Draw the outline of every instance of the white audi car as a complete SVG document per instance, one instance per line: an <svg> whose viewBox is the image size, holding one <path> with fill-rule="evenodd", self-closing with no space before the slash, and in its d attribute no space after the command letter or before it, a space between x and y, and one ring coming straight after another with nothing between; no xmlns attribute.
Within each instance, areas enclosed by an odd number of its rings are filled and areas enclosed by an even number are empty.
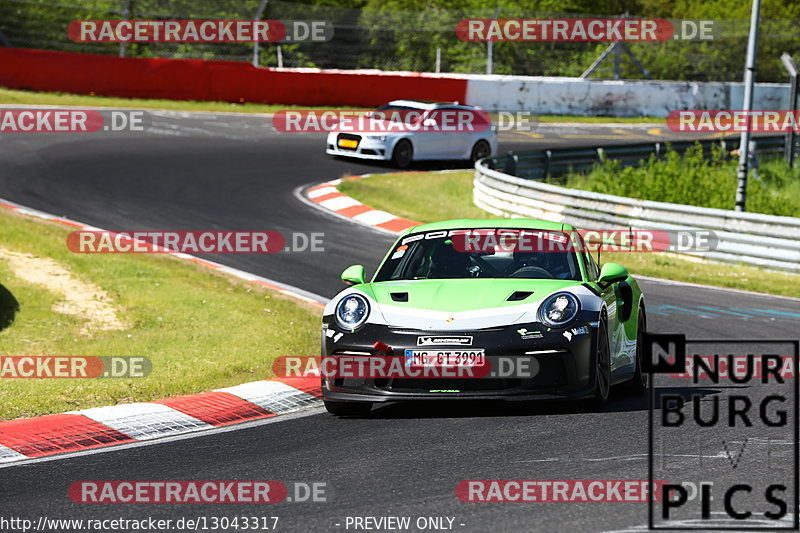
<svg viewBox="0 0 800 533"><path fill-rule="evenodd" d="M391 161L395 167L408 168L414 161L429 160L469 160L473 162L497 152L497 137L488 114L477 107L452 103L435 103L407 100L395 100L361 117L361 121L352 121L329 133L327 139L327 155L364 159Z"/></svg>

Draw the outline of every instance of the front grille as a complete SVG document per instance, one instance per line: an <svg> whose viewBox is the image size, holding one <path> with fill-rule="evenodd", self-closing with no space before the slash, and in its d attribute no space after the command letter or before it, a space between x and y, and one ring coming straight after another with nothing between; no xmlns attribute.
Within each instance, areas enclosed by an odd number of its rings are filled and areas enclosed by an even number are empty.
<svg viewBox="0 0 800 533"><path fill-rule="evenodd" d="M384 388L389 391L404 392L417 392L424 393L433 390L457 390L465 392L478 391L501 391L522 386L522 380L516 379L496 379L394 379L391 384L387 384Z"/></svg>

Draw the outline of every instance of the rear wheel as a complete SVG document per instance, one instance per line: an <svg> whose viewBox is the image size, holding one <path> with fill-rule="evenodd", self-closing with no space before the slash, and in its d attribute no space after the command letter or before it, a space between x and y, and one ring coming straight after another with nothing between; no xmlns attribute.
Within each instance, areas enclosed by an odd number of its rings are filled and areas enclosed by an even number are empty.
<svg viewBox="0 0 800 533"><path fill-rule="evenodd" d="M325 400L324 403L326 410L331 414L338 416L365 416L370 412L372 405L370 402L343 402L329 401Z"/></svg>
<svg viewBox="0 0 800 533"><path fill-rule="evenodd" d="M626 393L634 395L640 395L646 392L648 384L648 375L642 371L643 365L643 356L642 339L646 326L646 322L644 314L644 310L640 308L637 326L637 336L635 362L636 368L633 378L629 381L624 383L622 388Z"/></svg>
<svg viewBox="0 0 800 533"><path fill-rule="evenodd" d="M402 140L398 141L393 150L392 161L393 165L399 168L404 169L409 167L413 160L413 147L409 141L403 138Z"/></svg>
<svg viewBox="0 0 800 533"><path fill-rule="evenodd" d="M473 165L480 159L484 158L489 156L491 152L490 146L488 142L484 140L480 140L473 146L470 160Z"/></svg>

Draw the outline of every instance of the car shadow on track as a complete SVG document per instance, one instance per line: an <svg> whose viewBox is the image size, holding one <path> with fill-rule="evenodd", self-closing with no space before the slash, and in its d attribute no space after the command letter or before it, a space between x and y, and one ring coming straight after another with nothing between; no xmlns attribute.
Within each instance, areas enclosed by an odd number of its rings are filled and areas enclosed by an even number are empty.
<svg viewBox="0 0 800 533"><path fill-rule="evenodd" d="M2 331L10 326L13 322L20 307L19 303L10 291L0 283L0 331Z"/></svg>
<svg viewBox="0 0 800 533"><path fill-rule="evenodd" d="M436 171L437 170L455 170L459 169L463 170L473 168L472 162L462 160L448 160L420 161L414 162L409 168L403 169L397 168L387 161L381 161L354 159L343 157L335 157L335 159L344 162L356 162L360 165L372 167L379 169L383 172Z"/></svg>
<svg viewBox="0 0 800 533"><path fill-rule="evenodd" d="M613 395L607 407L601 410L594 409L591 400L541 400L525 402L485 401L449 401L392 403L384 405L376 405L366 418L387 419L457 418L480 417L575 415L584 414L642 411L648 411L648 395L634 396L620 394ZM656 391L656 408L660 407L657 399L664 393L676 394L690 399L692 395L704 396L719 393L722 387L709 388L679 387L658 387Z"/></svg>
<svg viewBox="0 0 800 533"><path fill-rule="evenodd" d="M478 401L451 401L397 403L374 407L368 418L447 418L529 416L570 415L592 413L591 404L573 400L539 400L528 402ZM646 396L640 397L622 397L613 400L604 411L608 412L645 411L648 405Z"/></svg>

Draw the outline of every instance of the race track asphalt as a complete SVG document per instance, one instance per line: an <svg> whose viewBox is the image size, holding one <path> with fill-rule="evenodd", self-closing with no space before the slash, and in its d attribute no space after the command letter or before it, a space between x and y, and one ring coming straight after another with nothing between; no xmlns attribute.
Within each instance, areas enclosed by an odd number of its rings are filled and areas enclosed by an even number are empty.
<svg viewBox="0 0 800 533"><path fill-rule="evenodd" d="M647 479L647 399L617 396L605 413L590 413L571 405L548 403L525 406L459 404L382 406L368 419L337 419L317 410L298 417L190 438L0 469L0 506L3 516L63 518L172 518L206 516L280 516L277 531L346 531L347 516L453 516L455 531L586 531L641 530L648 520L646 503L569 503L487 504L461 502L454 495L455 484L464 479ZM324 155L320 135L281 135L263 127L263 118L235 116L155 113L151 130L145 134L5 135L0 140L0 198L112 230L266 229L284 232L324 232L325 252L211 256L213 260L330 297L340 290L339 272L358 262L372 272L392 238L314 209L296 198L296 188L349 174L392 171L385 166L330 159ZM800 304L795 300L645 280L642 284L649 304L649 330L685 333L690 338L797 338ZM67 487L76 480L134 480L269 480L327 483L328 502L311 503L285 502L269 506L133 505L79 505L68 500ZM635 142L666 137L651 128L541 125L536 135L505 139L500 149ZM709 479L725 479L728 458L719 452L723 443L702 441L699 433L687 428L684 454L704 449ZM764 483L776 474L766 467L752 477L755 483Z"/></svg>

